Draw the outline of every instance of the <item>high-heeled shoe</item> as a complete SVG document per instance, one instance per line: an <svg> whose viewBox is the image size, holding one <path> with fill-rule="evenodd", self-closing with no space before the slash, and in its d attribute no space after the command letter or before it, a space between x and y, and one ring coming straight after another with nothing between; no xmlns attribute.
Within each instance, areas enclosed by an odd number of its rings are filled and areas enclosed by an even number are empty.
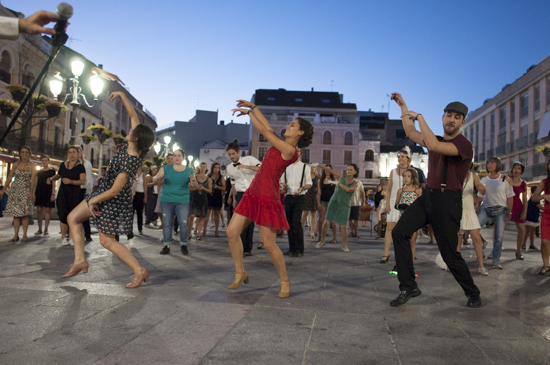
<svg viewBox="0 0 550 365"><path fill-rule="evenodd" d="M81 271L84 273L87 273L89 268L89 263L88 265L87 261L84 261L78 264L72 264L69 270L66 274L62 275L63 278L75 276L76 275Z"/></svg>
<svg viewBox="0 0 550 365"><path fill-rule="evenodd" d="M229 289L235 289L239 288L242 283L248 284L249 280L249 277L247 272L246 271L241 274L241 277L232 284L227 287Z"/></svg>
<svg viewBox="0 0 550 365"><path fill-rule="evenodd" d="M281 287L279 292L278 295L279 298L288 298L290 294L290 282L281 282ZM288 287L288 290L283 291L283 288L287 289Z"/></svg>
<svg viewBox="0 0 550 365"><path fill-rule="evenodd" d="M149 281L149 273L146 269L142 269L144 270L142 274L134 274L132 281L132 282L126 285L126 288L135 288L139 287L142 283L142 282L146 282Z"/></svg>
<svg viewBox="0 0 550 365"><path fill-rule="evenodd" d="M381 260L380 259L380 263L388 263L390 256L391 255L386 255L388 256L383 256Z"/></svg>

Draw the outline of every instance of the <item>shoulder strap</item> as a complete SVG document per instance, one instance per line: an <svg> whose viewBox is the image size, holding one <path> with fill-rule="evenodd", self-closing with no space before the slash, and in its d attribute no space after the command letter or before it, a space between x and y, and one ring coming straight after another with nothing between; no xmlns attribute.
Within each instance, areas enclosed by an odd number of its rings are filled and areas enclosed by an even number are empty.
<svg viewBox="0 0 550 365"><path fill-rule="evenodd" d="M305 170L306 164L304 163L302 174L300 185L300 187L303 187L303 183L305 172Z"/></svg>
<svg viewBox="0 0 550 365"><path fill-rule="evenodd" d="M506 175L502 174L502 182L504 182L506 178Z"/></svg>

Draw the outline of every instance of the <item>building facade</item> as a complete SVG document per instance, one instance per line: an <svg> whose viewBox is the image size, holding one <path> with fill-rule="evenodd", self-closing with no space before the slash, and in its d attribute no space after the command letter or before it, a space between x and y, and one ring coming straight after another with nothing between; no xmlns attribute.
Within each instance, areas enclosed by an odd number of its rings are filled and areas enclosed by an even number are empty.
<svg viewBox="0 0 550 365"><path fill-rule="evenodd" d="M102 124L114 134L126 134L129 130L129 116L119 99L113 103L107 100L112 91L123 91L135 106L141 122L149 126L153 131L157 128L155 119L126 89L116 82L105 81L105 87L98 101L94 101L90 91L89 82L92 67L97 66L82 55L63 45L49 70L41 94L52 98L48 85L49 80L57 71L65 79L64 88L58 99L65 102L69 109L56 117L49 118L45 112L39 112L26 124L19 123L26 118L20 118L0 148L0 177L5 178L11 165L17 158L19 146L28 145L33 153L32 159L37 162L39 155L48 154L53 165L58 165L66 159L67 147L74 144L82 147L86 158L92 162L94 169L98 167L100 145L95 141L88 145L84 144L79 134L87 132L88 126ZM0 99L11 99L11 94L5 89L9 85L22 85L31 87L47 60L51 47L51 37L36 35L20 35L16 40L0 40ZM84 71L80 77L82 92L94 107L89 107L81 100L78 106L71 105L71 96L66 97L73 83L68 79L72 77L71 63L76 57L84 63ZM106 163L113 155L115 146L110 138L103 144L103 159ZM0 5L0 16L24 18L23 14L6 8ZM4 133L11 119L5 116L0 116L0 134Z"/></svg>
<svg viewBox="0 0 550 365"><path fill-rule="evenodd" d="M502 161L504 171L508 171L515 161L521 161L526 167L522 178L527 181L537 181L546 177L545 156L535 148L550 141L550 55L537 65L531 66L524 74L511 84L505 85L500 93L490 99L486 100L482 106L469 114L461 132L474 144L474 160L482 164L485 169L486 159L497 155Z"/></svg>
<svg viewBox="0 0 550 365"><path fill-rule="evenodd" d="M199 154L198 158L200 162L204 162L207 163L208 169L210 172L212 163L219 163L221 173L224 177L226 174L226 168L231 162L225 149L228 144L224 141L218 140L214 140L207 143L199 149ZM240 153L241 157L247 156L249 153L247 143L243 143L240 148Z"/></svg>

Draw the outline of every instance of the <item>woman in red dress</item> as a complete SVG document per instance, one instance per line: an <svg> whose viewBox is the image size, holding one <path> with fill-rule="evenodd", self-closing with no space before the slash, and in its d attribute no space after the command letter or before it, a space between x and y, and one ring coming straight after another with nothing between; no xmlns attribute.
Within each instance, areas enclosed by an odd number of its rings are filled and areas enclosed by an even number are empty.
<svg viewBox="0 0 550 365"><path fill-rule="evenodd" d="M520 177L524 171L524 167L523 163L516 161L512 166L510 177L514 193L513 202L512 213L510 221L515 222L518 234L517 235L517 240L516 259L523 260L524 258L521 251L523 243L524 243L525 227L528 203L526 183Z"/></svg>
<svg viewBox="0 0 550 365"><path fill-rule="evenodd" d="M540 275L544 275L550 271L550 161L548 161L546 166L547 172L547 178L542 180L538 185L536 190L531 199L535 202L545 201L545 203L540 226L541 230L541 253L543 264L543 268L537 273Z"/></svg>
<svg viewBox="0 0 550 365"><path fill-rule="evenodd" d="M278 296L283 299L290 295L290 283L286 273L286 268L283 255L276 243L276 234L277 230L283 231L289 228L279 196L279 180L286 168L298 159L298 148L308 147L312 143L313 127L309 122L302 118L294 119L287 127L284 136L286 140L282 140L275 133L262 113L253 103L243 100L238 100L236 109L232 110L234 114L238 112L238 116L248 115L256 128L273 146L267 151L260 167L253 180L236 209L226 232L235 266L235 280L227 289L237 289L243 283L248 284L249 277L243 266L243 248L240 233L253 221L260 226L260 233L263 239L264 247L269 254L280 276L281 286Z"/></svg>

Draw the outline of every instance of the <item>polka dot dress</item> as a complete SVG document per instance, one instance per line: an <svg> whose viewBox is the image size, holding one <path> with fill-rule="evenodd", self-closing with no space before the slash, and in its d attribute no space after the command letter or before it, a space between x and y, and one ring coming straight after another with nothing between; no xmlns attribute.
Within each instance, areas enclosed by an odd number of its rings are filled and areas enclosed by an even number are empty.
<svg viewBox="0 0 550 365"><path fill-rule="evenodd" d="M128 146L126 145L119 148L113 157L97 191L85 200L89 201L93 197L97 196L111 189L118 175L124 172L128 172L128 180L123 188L115 197L97 204L100 211L101 215L97 217L91 217L90 222L94 224L100 233L111 235L119 235L131 233L133 224L133 204L131 187L139 169L142 165L144 158L137 156L132 156L127 153Z"/></svg>

